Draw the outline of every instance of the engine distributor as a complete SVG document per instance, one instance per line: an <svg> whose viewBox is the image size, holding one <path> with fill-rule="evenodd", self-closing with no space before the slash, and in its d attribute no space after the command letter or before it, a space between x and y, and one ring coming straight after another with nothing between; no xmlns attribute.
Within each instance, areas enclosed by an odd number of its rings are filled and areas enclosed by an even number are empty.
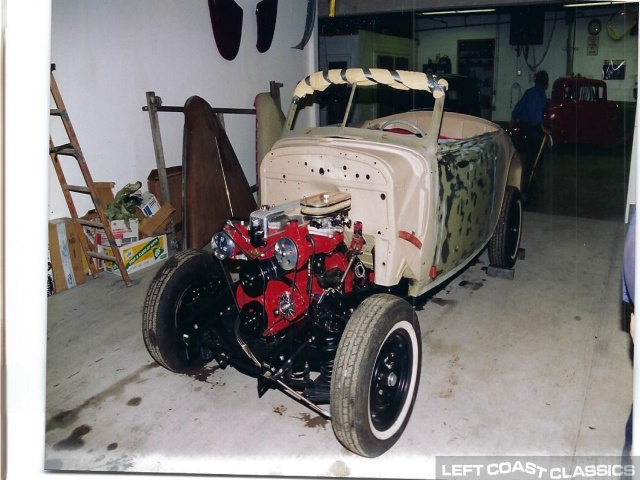
<svg viewBox="0 0 640 480"><path fill-rule="evenodd" d="M222 231L214 235L212 242L215 256L222 260L229 258L240 261L239 280L235 294L240 312L240 332L245 339L267 338L304 319L311 305L322 297L323 293L329 289L349 292L352 288L356 275L351 267L362 246L360 221L355 223L358 228L349 247L344 244L344 227L351 227L351 222L347 215L351 205L351 195L344 192L328 192L304 198L298 201L272 207L264 206L251 214L249 222L241 221L229 221Z"/></svg>

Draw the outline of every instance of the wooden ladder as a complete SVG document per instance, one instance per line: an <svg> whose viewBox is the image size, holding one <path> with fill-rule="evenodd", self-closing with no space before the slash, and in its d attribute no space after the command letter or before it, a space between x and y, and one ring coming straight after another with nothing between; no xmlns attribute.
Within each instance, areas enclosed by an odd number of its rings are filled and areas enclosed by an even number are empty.
<svg viewBox="0 0 640 480"><path fill-rule="evenodd" d="M94 278L98 276L99 269L97 263L98 259L115 262L127 287L132 284L120 252L118 248L102 203L98 196L96 186L92 178L53 74L56 65L51 65L50 82L50 88L56 107L50 111L50 115L60 117L70 142L55 147L50 134L50 156L78 235L91 272ZM72 192L91 196L98 218L95 222L79 218L72 196ZM76 159L86 185L71 185L67 183L59 158L61 156L68 156ZM104 230L113 254L109 255L98 252L98 244L91 241L84 233L83 226L88 226Z"/></svg>

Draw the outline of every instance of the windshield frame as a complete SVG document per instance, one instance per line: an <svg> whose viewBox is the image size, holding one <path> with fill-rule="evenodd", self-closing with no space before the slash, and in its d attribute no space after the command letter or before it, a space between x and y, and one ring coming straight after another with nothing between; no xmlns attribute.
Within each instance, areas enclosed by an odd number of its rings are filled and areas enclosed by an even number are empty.
<svg viewBox="0 0 640 480"><path fill-rule="evenodd" d="M346 108L343 123L338 127L316 127L312 130L327 128L333 131L337 129L343 131L347 129L353 131L354 127L349 127L345 124L352 106L355 89L370 87L381 84L402 90L418 90L430 92L435 99L431 124L426 136L418 140L434 145L436 144L441 125L444 108L445 93L448 87L448 83L445 79L419 72L398 70L350 68L352 69L335 69L316 72L306 77L298 83L294 92L288 114L283 129L283 136L288 136L294 128L295 119L302 100L308 95L326 90L330 85L336 85L347 84L353 86Z"/></svg>

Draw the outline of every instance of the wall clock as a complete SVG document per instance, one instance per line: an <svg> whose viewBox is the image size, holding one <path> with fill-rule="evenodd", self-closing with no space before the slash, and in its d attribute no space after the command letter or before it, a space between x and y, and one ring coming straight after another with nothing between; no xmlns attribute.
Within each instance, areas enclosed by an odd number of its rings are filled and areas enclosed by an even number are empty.
<svg viewBox="0 0 640 480"><path fill-rule="evenodd" d="M598 35L602 29L602 25L599 19L594 19L589 22L588 27L589 34L594 35Z"/></svg>

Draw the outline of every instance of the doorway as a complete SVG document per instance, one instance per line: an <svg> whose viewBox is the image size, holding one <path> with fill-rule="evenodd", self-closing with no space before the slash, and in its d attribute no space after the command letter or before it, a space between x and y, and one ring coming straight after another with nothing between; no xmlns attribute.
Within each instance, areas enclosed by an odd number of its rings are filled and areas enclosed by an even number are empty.
<svg viewBox="0 0 640 480"><path fill-rule="evenodd" d="M392 89L388 88L380 88L375 90L377 91L377 97L376 106L377 110L376 117L382 117L396 113L398 113L396 101L398 97ZM409 70L409 57L390 54L377 54L376 67L393 71L398 70Z"/></svg>
<svg viewBox="0 0 640 480"><path fill-rule="evenodd" d="M491 119L494 108L494 73L495 51L495 39L484 39L480 40L458 40L458 74L476 78L480 84L480 96L481 116L486 119Z"/></svg>

